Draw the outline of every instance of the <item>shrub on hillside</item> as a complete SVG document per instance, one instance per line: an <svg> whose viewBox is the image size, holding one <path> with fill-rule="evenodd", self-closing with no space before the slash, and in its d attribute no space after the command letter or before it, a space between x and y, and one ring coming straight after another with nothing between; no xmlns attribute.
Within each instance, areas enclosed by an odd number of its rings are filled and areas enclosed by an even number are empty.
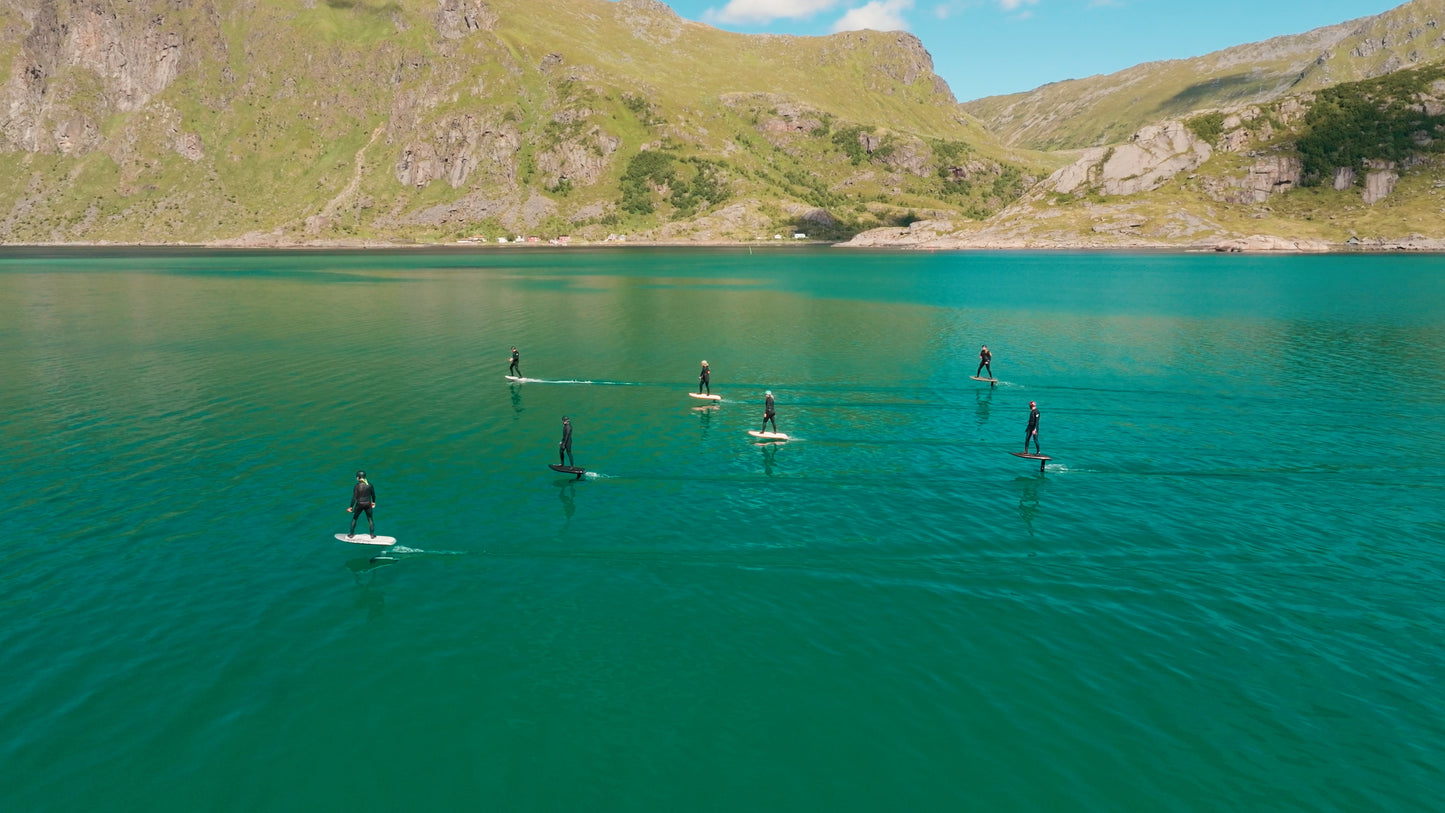
<svg viewBox="0 0 1445 813"><path fill-rule="evenodd" d="M1445 115L1430 115L1422 97L1427 96L1431 83L1445 76L1445 65L1402 71L1379 78L1336 86L1319 92L1304 121L1305 133L1297 142L1303 165L1302 185L1315 185L1332 176L1336 167L1361 168L1365 162L1374 160L1401 162L1417 154L1442 151L1445 146Z"/></svg>
<svg viewBox="0 0 1445 813"><path fill-rule="evenodd" d="M644 215L653 213L652 190L657 187L670 186L676 177L673 156L654 150L649 150L637 153L629 162L620 183L620 207L631 214Z"/></svg>
<svg viewBox="0 0 1445 813"><path fill-rule="evenodd" d="M1223 124L1225 117L1222 112L1212 112L1193 117L1185 121L1185 125L1195 136L1209 144L1214 145L1223 133Z"/></svg>

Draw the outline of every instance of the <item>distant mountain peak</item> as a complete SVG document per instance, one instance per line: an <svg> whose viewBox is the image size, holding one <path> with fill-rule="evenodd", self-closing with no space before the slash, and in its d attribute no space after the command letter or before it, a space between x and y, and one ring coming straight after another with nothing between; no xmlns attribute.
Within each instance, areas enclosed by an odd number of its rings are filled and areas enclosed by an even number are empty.
<svg viewBox="0 0 1445 813"><path fill-rule="evenodd" d="M1269 102L1290 95L1386 74L1403 68L1445 61L1445 0L1414 0L1384 13L1319 28L1307 32L1238 45L1198 57L1145 63L1111 74L1051 83L1028 92L964 102L964 106L1009 144L1036 149L1073 149L1119 143L1145 125L1206 110Z"/></svg>

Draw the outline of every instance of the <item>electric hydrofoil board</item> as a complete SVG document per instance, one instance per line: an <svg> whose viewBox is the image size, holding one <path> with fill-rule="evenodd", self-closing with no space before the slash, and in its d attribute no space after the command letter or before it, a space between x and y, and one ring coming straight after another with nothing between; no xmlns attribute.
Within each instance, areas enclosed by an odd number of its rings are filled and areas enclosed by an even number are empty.
<svg viewBox="0 0 1445 813"><path fill-rule="evenodd" d="M1043 471L1046 463L1051 460L1051 457L1037 454L1010 452L1014 456L1030 460L1036 460L1040 462L1040 470Z"/></svg>
<svg viewBox="0 0 1445 813"><path fill-rule="evenodd" d="M385 536L373 536L369 534L359 533L349 536L344 533L336 533L335 538L339 540L350 543L389 546L396 544L396 538Z"/></svg>

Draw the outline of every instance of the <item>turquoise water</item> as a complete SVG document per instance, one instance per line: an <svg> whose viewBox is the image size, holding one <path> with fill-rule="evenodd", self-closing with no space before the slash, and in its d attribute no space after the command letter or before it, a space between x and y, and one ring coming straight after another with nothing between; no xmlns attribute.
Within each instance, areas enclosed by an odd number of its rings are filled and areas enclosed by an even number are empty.
<svg viewBox="0 0 1445 813"><path fill-rule="evenodd" d="M6 544L1 549L0 810L884 810L1413 811L1444 808L1445 671L1445 258L1434 256L1218 256L491 249L480 253L19 252L0 253L0 456ZM397 552L339 542L355 470L365 467L378 492L377 531L400 539ZM572 416L581 482L553 473L562 414ZM1030 400L1039 402L1045 470L1018 458ZM768 388L789 444L754 445ZM971 381L981 343L993 349L997 388ZM708 359L717 408L687 397ZM503 380L514 343L529 383Z"/></svg>

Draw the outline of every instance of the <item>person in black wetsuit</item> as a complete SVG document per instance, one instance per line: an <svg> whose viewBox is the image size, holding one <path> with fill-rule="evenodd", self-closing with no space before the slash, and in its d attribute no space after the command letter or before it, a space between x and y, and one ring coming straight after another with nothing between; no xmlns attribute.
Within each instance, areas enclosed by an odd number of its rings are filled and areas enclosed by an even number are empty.
<svg viewBox="0 0 1445 813"><path fill-rule="evenodd" d="M991 353L985 344L979 353L980 360L978 369L975 374L976 378L982 370L988 369L988 378L992 379L993 375L991 371Z"/></svg>
<svg viewBox="0 0 1445 813"><path fill-rule="evenodd" d="M1038 428L1040 415L1035 402L1031 401L1029 406L1031 411L1026 429L1026 435L1023 453L1028 454L1029 440L1032 439L1035 449L1035 454L1041 454L1038 441Z"/></svg>
<svg viewBox="0 0 1445 813"><path fill-rule="evenodd" d="M520 358L518 348L514 346L511 349L511 357L509 369L510 374L521 378L519 364Z"/></svg>
<svg viewBox="0 0 1445 813"><path fill-rule="evenodd" d="M710 371L707 360L703 360L699 380L699 387L698 394L710 394Z"/></svg>
<svg viewBox="0 0 1445 813"><path fill-rule="evenodd" d="M368 524L371 536L376 537L373 518L373 509L376 503L376 497L374 487L367 481L365 471L358 471L356 475L357 482L354 487L351 504L347 511L352 514L348 537L354 536L357 520L363 510L368 518Z"/></svg>
<svg viewBox="0 0 1445 813"><path fill-rule="evenodd" d="M765 391L765 412L761 431L767 431L767 427L771 421L775 434L777 429L775 418L775 407L773 394L769 391Z"/></svg>
<svg viewBox="0 0 1445 813"><path fill-rule="evenodd" d="M567 465L575 468L575 464L572 457L572 428L568 416L563 416L562 421L563 432L561 440L559 444L559 465Z"/></svg>

